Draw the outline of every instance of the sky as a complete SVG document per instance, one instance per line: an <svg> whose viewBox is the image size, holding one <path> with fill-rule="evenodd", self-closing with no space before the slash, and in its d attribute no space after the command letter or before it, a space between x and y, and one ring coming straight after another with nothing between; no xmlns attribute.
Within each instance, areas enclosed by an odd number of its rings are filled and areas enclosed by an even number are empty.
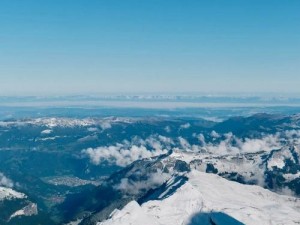
<svg viewBox="0 0 300 225"><path fill-rule="evenodd" d="M191 92L204 93L300 93L300 0L283 0L211 0L207 1L197 0L86 0L0 0L0 95L42 95L65 94L118 93L187 93Z"/></svg>

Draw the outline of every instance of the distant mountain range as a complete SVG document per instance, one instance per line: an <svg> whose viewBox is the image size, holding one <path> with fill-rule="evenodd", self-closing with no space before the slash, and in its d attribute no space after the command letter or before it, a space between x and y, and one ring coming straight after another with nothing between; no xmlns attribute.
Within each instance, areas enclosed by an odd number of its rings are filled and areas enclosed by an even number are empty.
<svg viewBox="0 0 300 225"><path fill-rule="evenodd" d="M81 95L59 96L0 96L0 106L54 106L58 107L67 106L103 106L148 108L152 108L201 107L210 107L217 106L225 107L236 106L234 107L243 106L253 106L251 107L260 106L300 106L300 95L283 95L265 94L261 95L247 94L171 94L99 94L97 95Z"/></svg>

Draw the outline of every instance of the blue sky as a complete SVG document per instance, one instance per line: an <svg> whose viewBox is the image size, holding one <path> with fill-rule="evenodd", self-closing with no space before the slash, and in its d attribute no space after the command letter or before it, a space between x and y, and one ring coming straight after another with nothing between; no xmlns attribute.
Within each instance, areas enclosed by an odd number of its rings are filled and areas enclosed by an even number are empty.
<svg viewBox="0 0 300 225"><path fill-rule="evenodd" d="M213 93L228 92L269 92L286 93L299 92L300 76L300 0L283 1L279 0L211 0L207 1L195 0L88 0L48 0L43 1L1 0L0 8L0 94L5 95L101 93L106 92L135 92L209 92Z"/></svg>

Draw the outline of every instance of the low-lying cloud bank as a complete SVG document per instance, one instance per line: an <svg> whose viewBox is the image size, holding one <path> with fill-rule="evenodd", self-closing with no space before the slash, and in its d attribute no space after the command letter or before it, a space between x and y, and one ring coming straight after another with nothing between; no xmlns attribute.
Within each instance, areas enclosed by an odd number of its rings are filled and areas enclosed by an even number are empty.
<svg viewBox="0 0 300 225"><path fill-rule="evenodd" d="M253 153L263 151L270 151L274 149L278 149L282 147L282 143L283 139L280 133L272 135L266 135L259 138L246 138L242 139L237 137L231 133L227 133L222 135L217 133L214 131L211 135L214 141L212 142L206 142L204 135L202 134L196 135L201 145L190 145L187 140L186 140L179 136L181 148L190 151L199 151L204 150L204 151L218 155L237 154L249 153Z"/></svg>
<svg viewBox="0 0 300 225"><path fill-rule="evenodd" d="M112 164L115 164L119 166L126 166L135 161L140 159L154 157L163 154L167 154L168 150L163 148L163 146L160 141L150 138L146 140L134 140L133 142L123 141L123 143L117 143L116 145L100 147L96 148L89 148L82 151L83 156L88 156L91 162L96 165L99 165L101 162L106 161ZM146 145L152 146L150 150L146 146ZM166 138L164 141L168 142L170 140Z"/></svg>
<svg viewBox="0 0 300 225"><path fill-rule="evenodd" d="M215 155L234 155L259 152L264 151L268 152L272 150L284 148L285 144L300 145L300 130L291 130L276 133L274 134L262 134L257 138L240 138L230 133L220 134L214 131L209 134L194 134L192 138L196 139L192 145L190 141L183 137L178 137L172 138L159 135L152 135L146 139L142 139L137 137L133 138L131 141L125 140L121 143L109 146L103 146L96 148L89 148L82 151L83 156L88 157L93 164L98 165L104 161L121 166L125 166L139 159L148 158L164 154L171 150L175 150L197 152L206 152Z"/></svg>

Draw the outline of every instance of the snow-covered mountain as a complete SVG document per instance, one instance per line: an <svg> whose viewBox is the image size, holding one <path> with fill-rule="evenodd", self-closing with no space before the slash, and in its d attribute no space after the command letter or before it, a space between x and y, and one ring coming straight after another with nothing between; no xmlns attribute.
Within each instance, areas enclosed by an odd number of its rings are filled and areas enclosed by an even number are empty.
<svg viewBox="0 0 300 225"><path fill-rule="evenodd" d="M230 181L213 174L209 174L193 170L185 174L187 181L181 186L177 188L179 181L175 182L174 177L168 180L166 187L161 193L156 200L150 200L145 202L140 205L136 201L132 201L126 205L123 209L113 211L110 218L103 222L99 222L98 225L164 225L194 225L198 224L209 225L224 225L228 224L235 225L241 224L254 225L260 224L269 225L277 225L300 224L300 199L295 198L274 193L260 187L252 185L245 185Z"/></svg>
<svg viewBox="0 0 300 225"><path fill-rule="evenodd" d="M100 188L94 193L90 193L88 204L90 207L93 198L98 203L93 206L96 212L92 212L89 217L84 219L80 224L117 225L129 224L136 225L152 224L166 225L171 224L186 225L207 224L212 225L233 224L262 224L267 225L300 224L300 198L293 197L293 193L288 187L295 184L298 191L298 178L296 174L291 175L290 167L297 166L297 162L287 166L286 163L299 158L292 158L299 155L297 148L283 148L275 151L271 150L248 153L238 155L234 154L218 155L211 152L174 150L165 155L140 160L136 161L113 175L103 184L105 188ZM280 186L271 178L280 176L290 177L285 186ZM109 194L113 196L108 203L105 196ZM273 182L274 188L269 187L269 182ZM80 205L88 205L85 201ZM274 187L278 185L278 190Z"/></svg>
<svg viewBox="0 0 300 225"><path fill-rule="evenodd" d="M49 128L60 127L69 127L67 128L78 127L99 126L104 129L106 128L110 128L111 124L123 122L121 123L130 123L136 120L129 118L110 117L97 119L95 118L87 118L79 119L73 118L53 117L51 118L42 118L30 119L16 120L0 121L0 127L7 127L30 126L44 126Z"/></svg>

